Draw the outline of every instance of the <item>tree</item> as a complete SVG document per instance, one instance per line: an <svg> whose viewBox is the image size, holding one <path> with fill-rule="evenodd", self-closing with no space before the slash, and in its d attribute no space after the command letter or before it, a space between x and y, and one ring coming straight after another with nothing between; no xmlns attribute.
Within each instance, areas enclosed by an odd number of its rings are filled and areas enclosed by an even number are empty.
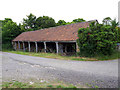
<svg viewBox="0 0 120 90"><path fill-rule="evenodd" d="M52 27L56 26L55 20L53 18L46 16L42 16L44 17L38 17L36 20L36 25L34 25L38 28L36 29L41 29L45 28Z"/></svg>
<svg viewBox="0 0 120 90"><path fill-rule="evenodd" d="M57 26L62 25L66 25L74 23L83 22L84 22L86 21L82 18L77 18L79 19L75 19L71 22L65 22L64 20L60 20L57 22Z"/></svg>
<svg viewBox="0 0 120 90"><path fill-rule="evenodd" d="M36 21L36 16L31 13L30 14L29 16L28 14L26 20L24 17L23 20L23 25L25 29L29 29L34 30L37 28L35 27Z"/></svg>
<svg viewBox="0 0 120 90"><path fill-rule="evenodd" d="M66 22L66 25L74 23L85 22L85 20L81 18L77 18L79 19L75 19L71 22Z"/></svg>
<svg viewBox="0 0 120 90"><path fill-rule="evenodd" d="M113 29L117 27L119 25L118 21L117 23L115 18L114 20L110 20L112 21L110 22Z"/></svg>
<svg viewBox="0 0 120 90"><path fill-rule="evenodd" d="M111 25L106 25L97 23L96 25L95 22L92 22L88 28L80 28L78 31L78 35L79 39L77 41L78 45L80 49L80 53L84 55L85 56L89 56L89 55L93 56L97 54L110 55L111 55L116 48L116 45L118 41L118 29L117 29Z"/></svg>
<svg viewBox="0 0 120 90"><path fill-rule="evenodd" d="M105 17L107 18L104 18L102 22L103 22L104 25L110 25L111 21L111 18L109 17Z"/></svg>
<svg viewBox="0 0 120 90"><path fill-rule="evenodd" d="M117 30L118 28L118 38L117 39L119 44L120 42L120 27L116 27Z"/></svg>
<svg viewBox="0 0 120 90"><path fill-rule="evenodd" d="M66 22L64 20L60 20L57 22L57 26L64 25L66 25Z"/></svg>
<svg viewBox="0 0 120 90"><path fill-rule="evenodd" d="M79 19L75 19L71 22L76 23L80 22L84 22L86 21L82 18L77 18Z"/></svg>
<svg viewBox="0 0 120 90"><path fill-rule="evenodd" d="M15 37L21 33L20 30L19 26L14 22L11 20L13 19L5 18L6 19L1 22L3 22L2 25L2 40L3 44L7 43L11 43L11 42Z"/></svg>

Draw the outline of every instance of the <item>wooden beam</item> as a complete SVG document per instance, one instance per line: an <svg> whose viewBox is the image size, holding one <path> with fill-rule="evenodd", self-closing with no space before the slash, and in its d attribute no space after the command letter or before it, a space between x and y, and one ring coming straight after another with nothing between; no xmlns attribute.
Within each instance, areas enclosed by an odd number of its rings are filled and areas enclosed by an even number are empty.
<svg viewBox="0 0 120 90"><path fill-rule="evenodd" d="M61 42L66 43L73 43L77 41L59 41L59 42L63 43ZM53 42L54 44L54 41L44 41L47 42ZM36 41L38 42L45 42L43 41ZM30 41L34 43L35 41Z"/></svg>
<svg viewBox="0 0 120 90"><path fill-rule="evenodd" d="M12 44L13 46L13 41Z"/></svg>
<svg viewBox="0 0 120 90"><path fill-rule="evenodd" d="M30 42L28 42L29 49L29 53L31 51L30 44Z"/></svg>
<svg viewBox="0 0 120 90"><path fill-rule="evenodd" d="M76 52L79 52L80 51L78 45L76 41Z"/></svg>
<svg viewBox="0 0 120 90"><path fill-rule="evenodd" d="M25 45L23 41L23 51L25 51Z"/></svg>
<svg viewBox="0 0 120 90"><path fill-rule="evenodd" d="M56 53L60 53L58 51L59 48L58 47L58 42L54 42L56 43Z"/></svg>
<svg viewBox="0 0 120 90"><path fill-rule="evenodd" d="M36 54L38 51L38 47L37 42L35 42L36 50Z"/></svg>
<svg viewBox="0 0 120 90"><path fill-rule="evenodd" d="M46 42L44 42L44 48L46 54Z"/></svg>
<svg viewBox="0 0 120 90"><path fill-rule="evenodd" d="M67 53L67 44L65 44L65 53Z"/></svg>
<svg viewBox="0 0 120 90"><path fill-rule="evenodd" d="M17 49L16 42L14 42L15 45L14 46L15 51Z"/></svg>
<svg viewBox="0 0 120 90"><path fill-rule="evenodd" d="M18 40L18 47L20 51L20 42Z"/></svg>

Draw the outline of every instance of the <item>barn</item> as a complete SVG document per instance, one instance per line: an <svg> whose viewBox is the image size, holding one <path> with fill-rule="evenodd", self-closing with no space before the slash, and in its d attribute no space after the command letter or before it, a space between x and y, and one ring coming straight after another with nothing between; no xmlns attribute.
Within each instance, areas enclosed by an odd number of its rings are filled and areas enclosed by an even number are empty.
<svg viewBox="0 0 120 90"><path fill-rule="evenodd" d="M86 21L88 22L75 23L67 25L63 25L54 27L47 28L34 31L32 31L24 32L19 35L12 41L13 47L16 50L20 50L32 52L46 52L63 53L74 53L78 51L79 51L76 41L78 39L77 32L78 34L78 29L81 28L85 28L89 27L89 25L91 21ZM91 20L94 21L98 21L96 20Z"/></svg>

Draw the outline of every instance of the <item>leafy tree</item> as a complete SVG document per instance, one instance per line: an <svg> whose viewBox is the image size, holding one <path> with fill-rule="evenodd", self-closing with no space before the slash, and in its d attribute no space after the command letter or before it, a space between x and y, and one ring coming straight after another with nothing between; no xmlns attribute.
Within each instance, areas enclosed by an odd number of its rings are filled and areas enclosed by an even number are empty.
<svg viewBox="0 0 120 90"><path fill-rule="evenodd" d="M111 18L109 17L105 17L107 18L104 18L102 22L103 22L104 25L110 25L111 21Z"/></svg>
<svg viewBox="0 0 120 90"><path fill-rule="evenodd" d="M118 37L117 40L118 38L118 43L120 43L120 27L116 27L117 30L118 28Z"/></svg>
<svg viewBox="0 0 120 90"><path fill-rule="evenodd" d="M85 22L85 20L81 18L77 18L79 19L75 19L71 22L67 22L66 25L74 23L83 22Z"/></svg>
<svg viewBox="0 0 120 90"><path fill-rule="evenodd" d="M24 17L23 20L23 25L25 29L29 29L35 30L37 28L35 27L36 21L36 16L31 13L30 14L29 16L28 14L26 20ZM28 30L28 31L29 31L30 30Z"/></svg>
<svg viewBox="0 0 120 90"><path fill-rule="evenodd" d="M57 22L57 26L64 25L66 25L66 22L64 20L60 20Z"/></svg>
<svg viewBox="0 0 120 90"><path fill-rule="evenodd" d="M110 22L112 26L113 30L115 28L119 25L118 21L117 23L115 18L114 20L110 20L112 21Z"/></svg>
<svg viewBox="0 0 120 90"><path fill-rule="evenodd" d="M88 28L80 28L78 31L78 35L79 39L77 41L80 51L80 53L84 55L85 56L91 56L89 55L93 56L97 54L111 55L116 48L116 44L118 41L118 29L115 28L117 27L113 27L114 25L112 27L112 24L108 25L101 24L97 23L97 24L94 22L92 22Z"/></svg>
<svg viewBox="0 0 120 90"><path fill-rule="evenodd" d="M61 25L66 25L74 23L83 22L84 22L86 21L82 18L77 18L79 19L75 19L71 22L66 22L63 20L59 20L57 24L58 26Z"/></svg>
<svg viewBox="0 0 120 90"><path fill-rule="evenodd" d="M5 18L6 19L1 22L3 22L2 25L2 40L3 44L6 43L11 43L11 42L15 37L21 33L20 30L19 26L14 22L11 20L13 19Z"/></svg>
<svg viewBox="0 0 120 90"><path fill-rule="evenodd" d="M79 19L75 19L71 22L76 23L80 22L84 22L86 21L82 18L77 18Z"/></svg>
<svg viewBox="0 0 120 90"><path fill-rule="evenodd" d="M53 18L46 16L42 16L44 17L38 17L36 20L36 25L37 29L45 28L52 27L56 26L55 20Z"/></svg>

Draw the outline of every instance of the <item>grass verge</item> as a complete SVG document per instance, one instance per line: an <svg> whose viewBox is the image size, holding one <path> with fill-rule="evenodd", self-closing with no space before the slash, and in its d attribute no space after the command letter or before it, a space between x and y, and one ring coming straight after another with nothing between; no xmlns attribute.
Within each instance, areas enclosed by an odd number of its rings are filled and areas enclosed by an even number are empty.
<svg viewBox="0 0 120 90"><path fill-rule="evenodd" d="M89 58L76 56L75 55L71 56L61 56L60 54L50 53L40 53L30 52L16 51L9 51L5 50L4 52L6 52L18 54L25 55L34 56L48 58L58 59L65 60L72 60L85 61L97 61L97 59L93 58Z"/></svg>
<svg viewBox="0 0 120 90"><path fill-rule="evenodd" d="M67 60L72 60L85 61L97 61L110 60L116 59L120 58L120 50L119 52L117 51L115 52L111 55L99 55L92 57L94 58L87 57L83 57L72 55L74 56L61 56L60 54L50 53L40 53L30 52L16 51L10 50L12 51L6 50L4 50L4 52L8 52L18 54L25 55L34 56L48 58L58 59Z"/></svg>

